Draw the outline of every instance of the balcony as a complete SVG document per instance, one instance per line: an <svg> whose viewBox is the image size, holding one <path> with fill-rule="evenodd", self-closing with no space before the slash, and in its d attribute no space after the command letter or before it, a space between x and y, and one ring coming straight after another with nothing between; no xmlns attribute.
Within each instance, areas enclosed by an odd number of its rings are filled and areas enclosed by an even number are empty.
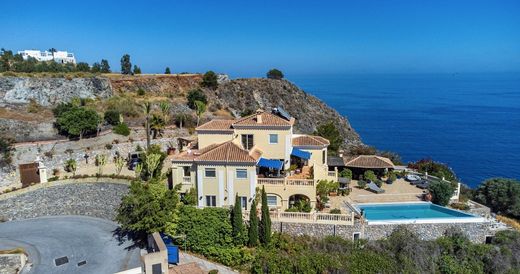
<svg viewBox="0 0 520 274"><path fill-rule="evenodd" d="M182 184L191 184L191 177L189 176L183 176L182 180Z"/></svg>
<svg viewBox="0 0 520 274"><path fill-rule="evenodd" d="M348 214L339 214L319 213L311 212L313 213L297 212L290 212L270 211L270 216L272 221L286 222L303 223L310 223L329 224L350 225L354 225L354 213L352 212ZM249 217L250 211L243 211L243 218L247 220Z"/></svg>
<svg viewBox="0 0 520 274"><path fill-rule="evenodd" d="M258 185L279 186L306 186L313 187L314 185L314 180L312 179L303 179L283 178L258 178L257 181Z"/></svg>

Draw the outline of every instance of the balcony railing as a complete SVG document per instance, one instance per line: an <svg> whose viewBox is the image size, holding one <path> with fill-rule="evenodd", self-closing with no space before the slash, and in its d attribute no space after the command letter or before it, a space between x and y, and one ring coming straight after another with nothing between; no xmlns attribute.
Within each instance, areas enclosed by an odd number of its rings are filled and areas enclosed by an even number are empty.
<svg viewBox="0 0 520 274"><path fill-rule="evenodd" d="M191 177L189 176L184 176L182 179L182 183L185 184L187 184L191 183Z"/></svg>
<svg viewBox="0 0 520 274"><path fill-rule="evenodd" d="M292 186L314 186L314 181L311 179L299 179L279 178L258 178L257 181L259 185L286 186L284 185Z"/></svg>
<svg viewBox="0 0 520 274"><path fill-rule="evenodd" d="M328 176L331 177L336 177L336 172L334 171L328 171Z"/></svg>
<svg viewBox="0 0 520 274"><path fill-rule="evenodd" d="M353 225L354 223L354 213L346 214L313 213L297 212L290 212L270 211L270 216L272 221L288 222L303 223L315 223L330 224ZM250 212L248 211L243 211L243 218L248 221Z"/></svg>

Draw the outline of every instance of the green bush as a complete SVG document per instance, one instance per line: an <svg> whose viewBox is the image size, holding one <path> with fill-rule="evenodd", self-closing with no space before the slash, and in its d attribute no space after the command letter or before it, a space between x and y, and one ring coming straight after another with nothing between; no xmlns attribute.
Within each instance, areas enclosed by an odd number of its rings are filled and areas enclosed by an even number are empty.
<svg viewBox="0 0 520 274"><path fill-rule="evenodd" d="M330 214L341 214L341 210L337 208L332 209L330 210Z"/></svg>
<svg viewBox="0 0 520 274"><path fill-rule="evenodd" d="M101 119L97 113L93 110L82 107L73 107L69 110L61 113L57 118L56 124L61 133L70 136L79 136L80 140L85 134L96 132Z"/></svg>
<svg viewBox="0 0 520 274"><path fill-rule="evenodd" d="M146 93L144 89L140 88L138 88L137 92L136 92L138 96L144 96Z"/></svg>
<svg viewBox="0 0 520 274"><path fill-rule="evenodd" d="M338 173L339 177L352 179L352 171L349 169L344 169Z"/></svg>
<svg viewBox="0 0 520 274"><path fill-rule="evenodd" d="M358 180L358 181L357 183L359 188L364 189L366 188L367 184L367 182L363 180Z"/></svg>
<svg viewBox="0 0 520 274"><path fill-rule="evenodd" d="M456 176L452 169L446 165L442 163L436 162L430 159L423 159L416 162L409 163L407 167L415 169L422 173L428 172L429 175L435 176L441 179L444 177L447 180L452 182L457 180Z"/></svg>
<svg viewBox="0 0 520 274"><path fill-rule="evenodd" d="M113 127L113 132L120 135L127 136L130 134L130 130L126 123L122 123Z"/></svg>
<svg viewBox="0 0 520 274"><path fill-rule="evenodd" d="M439 205L445 206L449 203L450 199L453 195L455 190L451 183L443 181L431 181L428 188L432 196L432 202Z"/></svg>
<svg viewBox="0 0 520 274"><path fill-rule="evenodd" d="M367 170L366 172L365 170L363 177L365 178L363 179L369 180L373 182L375 182L377 180L377 176L375 174L372 170Z"/></svg>
<svg viewBox="0 0 520 274"><path fill-rule="evenodd" d="M215 72L211 71L207 71L203 76L202 83L200 84L204 87L206 87L212 89L216 89L218 86L217 76Z"/></svg>
<svg viewBox="0 0 520 274"><path fill-rule="evenodd" d="M207 98L203 91L199 89L190 90L187 96L187 105L192 109L196 109L196 105L195 102L198 101L202 102L205 104L207 104Z"/></svg>
<svg viewBox="0 0 520 274"><path fill-rule="evenodd" d="M280 80L284 78L284 76L282 72L280 70L276 69L272 69L268 71L266 75L268 79L273 79Z"/></svg>
<svg viewBox="0 0 520 274"><path fill-rule="evenodd" d="M121 113L119 111L111 109L108 110L104 112L104 121L109 124L114 126L120 124L120 117Z"/></svg>
<svg viewBox="0 0 520 274"><path fill-rule="evenodd" d="M479 202L489 206L494 212L507 215L520 220L520 181L514 179L500 178L493 178L485 181L479 186L475 192L475 199Z"/></svg>

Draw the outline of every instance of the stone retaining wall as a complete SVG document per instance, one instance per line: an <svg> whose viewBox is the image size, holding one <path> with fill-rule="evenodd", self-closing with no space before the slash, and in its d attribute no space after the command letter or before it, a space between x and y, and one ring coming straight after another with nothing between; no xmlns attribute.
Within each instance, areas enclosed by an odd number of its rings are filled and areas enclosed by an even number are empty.
<svg viewBox="0 0 520 274"><path fill-rule="evenodd" d="M114 220L116 215L116 211L120 203L122 196L128 193L128 184L121 180L112 180L105 178L95 179L97 178L88 178L80 183L76 180L64 181L37 185L22 190L7 194L0 195L0 219L8 220L12 220L32 218L44 216L67 215L82 215L96 217L110 220Z"/></svg>
<svg viewBox="0 0 520 274"><path fill-rule="evenodd" d="M297 236L307 235L320 238L328 236L339 236L346 239L353 239L354 233L360 233L360 238L371 240L377 240L387 237L399 226L403 226L417 234L421 240L432 240L445 235L447 231L462 231L471 241L481 243L485 241L486 236L494 235L494 231L490 230L490 223L448 223L426 224L407 224L371 225L363 224L357 221L353 226L347 225L340 225L318 224L304 223L272 222L272 231L281 232Z"/></svg>

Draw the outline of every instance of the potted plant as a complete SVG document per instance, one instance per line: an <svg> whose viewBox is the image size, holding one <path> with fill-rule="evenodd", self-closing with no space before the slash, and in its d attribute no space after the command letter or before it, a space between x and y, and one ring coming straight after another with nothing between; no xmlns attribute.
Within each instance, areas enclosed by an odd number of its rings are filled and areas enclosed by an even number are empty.
<svg viewBox="0 0 520 274"><path fill-rule="evenodd" d="M169 143L168 141L167 148L167 154L170 155L174 155L176 150L176 146L175 143L170 141Z"/></svg>

